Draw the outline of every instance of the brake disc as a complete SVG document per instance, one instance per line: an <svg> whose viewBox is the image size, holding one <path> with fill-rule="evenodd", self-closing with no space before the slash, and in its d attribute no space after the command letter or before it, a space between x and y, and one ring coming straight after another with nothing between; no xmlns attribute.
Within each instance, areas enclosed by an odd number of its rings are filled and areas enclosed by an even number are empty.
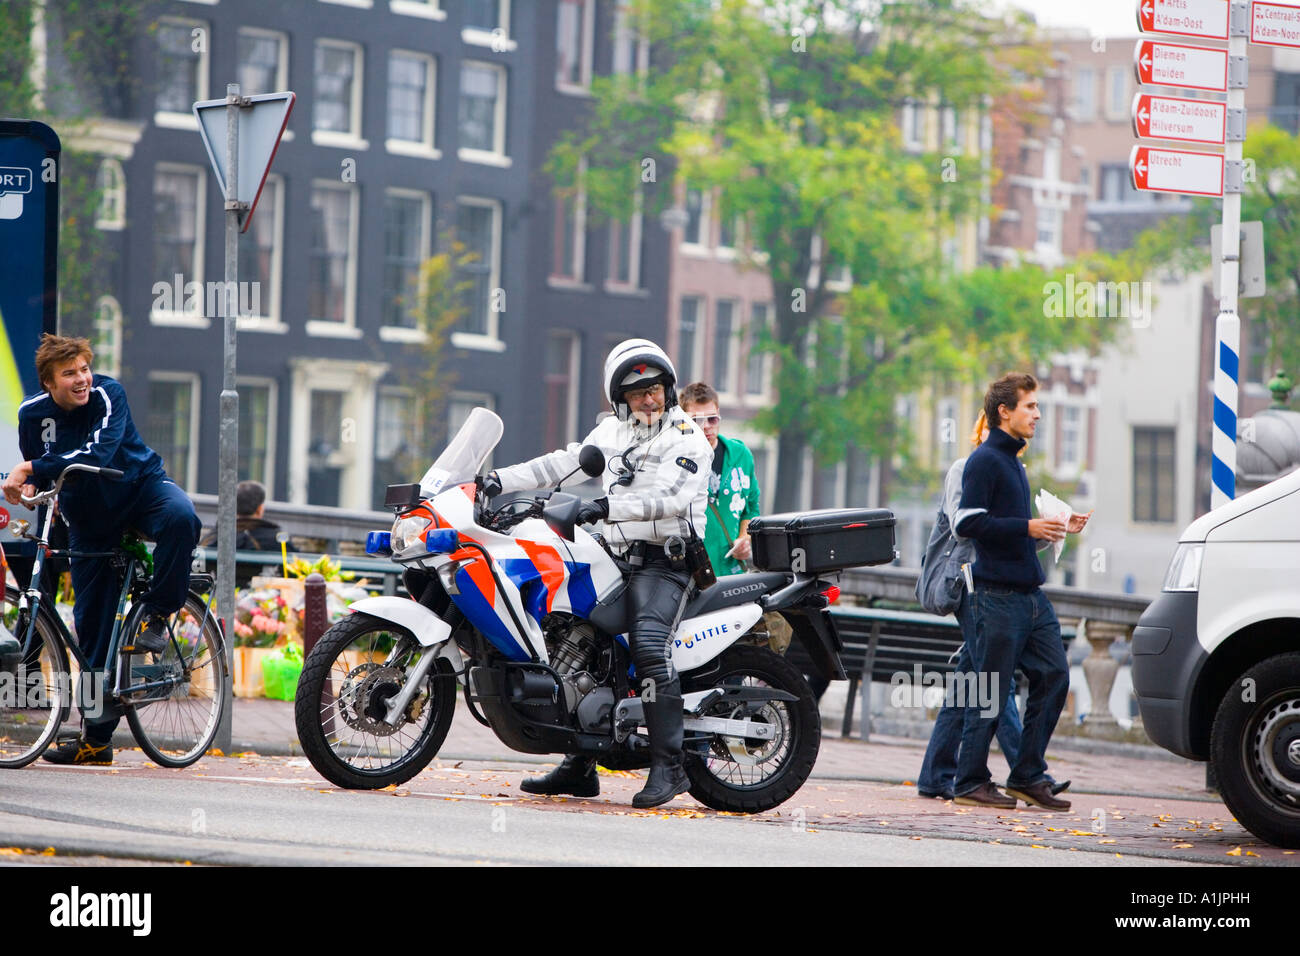
<svg viewBox="0 0 1300 956"><path fill-rule="evenodd" d="M389 700L400 691L405 680L405 672L399 668L367 662L359 665L349 673L338 696L338 708L346 723L355 730L378 736L389 736L397 732L400 726L386 723L383 719Z"/></svg>

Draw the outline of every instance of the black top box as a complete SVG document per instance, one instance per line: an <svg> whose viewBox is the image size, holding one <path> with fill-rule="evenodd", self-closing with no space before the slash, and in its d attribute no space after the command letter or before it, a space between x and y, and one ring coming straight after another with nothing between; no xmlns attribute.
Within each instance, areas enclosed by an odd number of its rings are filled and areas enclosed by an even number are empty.
<svg viewBox="0 0 1300 956"><path fill-rule="evenodd" d="M887 509L825 509L813 511L755 517L749 524L748 531L752 539L753 563L759 570L817 573L855 567L890 563L895 559L894 542L895 515Z"/></svg>

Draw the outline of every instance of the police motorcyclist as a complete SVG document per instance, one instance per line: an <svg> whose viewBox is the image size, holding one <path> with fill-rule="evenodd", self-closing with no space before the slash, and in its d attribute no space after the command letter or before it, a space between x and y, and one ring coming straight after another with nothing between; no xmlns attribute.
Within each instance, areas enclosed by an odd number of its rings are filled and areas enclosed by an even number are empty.
<svg viewBox="0 0 1300 956"><path fill-rule="evenodd" d="M601 421L582 443L598 446L605 455L607 496L582 504L578 522L605 521L609 544L635 567L628 583L630 640L643 700L652 764L646 786L632 799L635 807L659 806L689 788L682 762L683 716L680 682L671 662L671 637L690 577L684 558L685 544L704 530L712 450L702 432L677 404L675 369L665 352L646 339L628 339L614 347L604 364L605 393L615 414ZM578 467L579 443L564 449L484 476L483 488L489 494L552 486ZM599 791L595 756L570 756L550 774L522 781L521 789L531 793L595 796Z"/></svg>

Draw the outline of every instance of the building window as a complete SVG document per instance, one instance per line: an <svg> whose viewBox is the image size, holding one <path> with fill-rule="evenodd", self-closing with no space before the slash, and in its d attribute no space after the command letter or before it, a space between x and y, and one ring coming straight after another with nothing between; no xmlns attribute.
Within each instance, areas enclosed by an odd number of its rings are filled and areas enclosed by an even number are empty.
<svg viewBox="0 0 1300 956"><path fill-rule="evenodd" d="M771 311L770 305L765 303L752 303L751 308L751 318L748 331L749 335L745 390L747 395L756 396L765 394L767 389L766 379L768 359L766 354L758 350L758 345L769 333L769 326Z"/></svg>
<svg viewBox="0 0 1300 956"><path fill-rule="evenodd" d="M429 56L401 51L395 51L390 54L388 64L387 139L418 144L430 149L434 146L435 63Z"/></svg>
<svg viewBox="0 0 1300 956"><path fill-rule="evenodd" d="M165 19L159 22L157 32L157 89L155 99L156 112L185 118L193 126L192 103L207 98L207 69L208 27L206 23L191 20ZM159 125L178 125L169 120Z"/></svg>
<svg viewBox="0 0 1300 956"><path fill-rule="evenodd" d="M360 47L354 44L330 40L317 40L315 46L313 124L313 142L329 145L344 140L359 141L361 134L362 74L362 52Z"/></svg>
<svg viewBox="0 0 1300 956"><path fill-rule="evenodd" d="M568 331L552 331L548 337L545 379L545 433L543 445L547 448L561 448L577 440L577 405L580 346L578 334Z"/></svg>
<svg viewBox="0 0 1300 956"><path fill-rule="evenodd" d="M331 184L314 183L311 197L311 243L309 258L307 306L309 331L318 331L321 324L342 327L351 326L356 257L356 190Z"/></svg>
<svg viewBox="0 0 1300 956"><path fill-rule="evenodd" d="M463 0L463 26L468 29L478 30L486 32L506 28L502 0Z"/></svg>
<svg viewBox="0 0 1300 956"><path fill-rule="evenodd" d="M385 194L384 217L385 236L382 311L383 326L413 330L418 328L417 308L420 266L429 255L430 237L429 217L430 199L425 193L389 189Z"/></svg>
<svg viewBox="0 0 1300 956"><path fill-rule="evenodd" d="M343 472L348 463L341 453L343 426L343 410L347 396L344 392L328 390L312 390L310 395L309 441L308 449L307 504L338 508L341 504Z"/></svg>
<svg viewBox="0 0 1300 956"><path fill-rule="evenodd" d="M944 147L957 152L963 151L965 143L965 117L959 109L951 106L945 106L941 112L941 134Z"/></svg>
<svg viewBox="0 0 1300 956"><path fill-rule="evenodd" d="M1138 522L1153 522L1170 523L1174 522L1175 488L1174 468L1175 464L1175 430L1171 428L1150 428L1134 427L1133 432L1133 521Z"/></svg>
<svg viewBox="0 0 1300 956"><path fill-rule="evenodd" d="M735 345L735 324L736 302L732 300L717 300L715 307L713 366L713 387L720 393L728 394L735 391Z"/></svg>
<svg viewBox="0 0 1300 956"><path fill-rule="evenodd" d="M704 247L707 235L707 212L704 194L700 189L688 189L686 193L686 210L688 219L683 238L683 244Z"/></svg>
<svg viewBox="0 0 1300 956"><path fill-rule="evenodd" d="M1122 203L1134 203L1142 201L1140 195L1133 186L1127 164L1100 164L1098 200L1105 202Z"/></svg>
<svg viewBox="0 0 1300 956"><path fill-rule="evenodd" d="M282 179L268 175L258 202L257 213L247 231L238 236L238 273L241 284L247 282L253 284L247 299L241 301L240 319L242 323L261 323L274 324L278 322L280 298L279 278L281 265L281 240L283 218L282 197ZM251 315L244 315L245 302Z"/></svg>
<svg viewBox="0 0 1300 956"><path fill-rule="evenodd" d="M552 245L553 251L552 278L580 284L584 278L586 226L586 198L583 189L554 195L554 215ZM578 178L581 183L585 169L585 162L580 162Z"/></svg>
<svg viewBox="0 0 1300 956"><path fill-rule="evenodd" d="M689 383L697 380L696 365L701 321L702 299L694 296L682 297L677 352L677 367L679 374L679 381Z"/></svg>
<svg viewBox="0 0 1300 956"><path fill-rule="evenodd" d="M415 395L406 389L382 388L379 392L376 405L374 469L370 507L382 509L387 485L409 482L422 470L417 457L420 453L418 411L420 406Z"/></svg>
<svg viewBox="0 0 1300 956"><path fill-rule="evenodd" d="M273 463L273 442L276 419L275 404L275 382L261 379L253 380L240 379L238 383L239 399L239 443L237 469L239 480L257 480L269 489L274 486Z"/></svg>
<svg viewBox="0 0 1300 956"><path fill-rule="evenodd" d="M505 157L505 120L506 74L504 68L493 64L467 60L462 62L459 110L459 143L461 158L486 161Z"/></svg>
<svg viewBox="0 0 1300 956"><path fill-rule="evenodd" d="M1075 118L1082 121L1090 121L1094 119L1096 114L1096 74L1092 68L1080 67L1075 70L1073 96L1073 103Z"/></svg>
<svg viewBox="0 0 1300 956"><path fill-rule="evenodd" d="M957 419L959 408L957 400L950 398L943 398L936 405L936 450L940 465L947 466L958 457L960 424Z"/></svg>
<svg viewBox="0 0 1300 956"><path fill-rule="evenodd" d="M720 213L718 246L720 250L734 251L740 244L743 231L743 219L738 215L727 216Z"/></svg>
<svg viewBox="0 0 1300 956"><path fill-rule="evenodd" d="M242 96L282 92L287 86L287 38L283 33L241 27L238 36L237 51L238 61L237 74Z"/></svg>
<svg viewBox="0 0 1300 956"><path fill-rule="evenodd" d="M640 75L647 74L649 63L649 43L643 32L637 29L627 3L620 2L616 11L613 34L612 72L616 75L629 75L635 72Z"/></svg>
<svg viewBox="0 0 1300 956"><path fill-rule="evenodd" d="M1129 70L1121 66L1111 66L1106 69L1105 79L1107 119L1113 121L1125 121L1129 119L1131 108L1128 92L1128 80Z"/></svg>
<svg viewBox="0 0 1300 956"><path fill-rule="evenodd" d="M149 408L145 442L161 456L168 475L180 486L195 492L197 434L198 430L198 376L175 373L155 373L150 376Z"/></svg>
<svg viewBox="0 0 1300 956"><path fill-rule="evenodd" d="M178 167L159 166L154 175L154 219L153 226L155 297L153 317L176 317L186 313L186 304L194 304L183 293L187 283L203 283L203 258L202 254L204 177L201 171ZM201 321L204 306L200 305L189 317ZM157 294L165 289L171 290L164 295Z"/></svg>
<svg viewBox="0 0 1300 956"><path fill-rule="evenodd" d="M1060 409L1060 453L1057 466L1064 468L1077 469L1080 463L1082 411L1077 405L1062 405Z"/></svg>
<svg viewBox="0 0 1300 956"><path fill-rule="evenodd" d="M638 190L635 203L636 211L628 223L610 221L609 285L631 289L639 288L643 230L642 195Z"/></svg>
<svg viewBox="0 0 1300 956"><path fill-rule="evenodd" d="M498 341L498 303L494 300L493 291L499 287L501 251L501 204L492 200L463 197L458 200L456 236L471 258L458 267L457 283L468 282L465 303L466 312L458 327L460 335L453 335L453 343L460 345L484 344L481 340Z"/></svg>
<svg viewBox="0 0 1300 956"><path fill-rule="evenodd" d="M117 379L121 373L122 327L123 323L121 306L113 296L103 296L97 301L94 319L93 338L94 368L98 372Z"/></svg>
<svg viewBox="0 0 1300 956"><path fill-rule="evenodd" d="M97 188L100 194L100 199L96 222L97 228L116 231L125 228L126 182L123 169L119 160L110 157L101 161L97 174Z"/></svg>
<svg viewBox="0 0 1300 956"><path fill-rule="evenodd" d="M1048 207L1040 207L1037 212L1036 251L1041 255L1052 256L1059 255L1061 248L1061 237L1063 213L1060 209Z"/></svg>
<svg viewBox="0 0 1300 956"><path fill-rule="evenodd" d="M584 92L590 87L592 59L594 4L591 0L559 0L557 7L556 50L556 75L555 80L557 89L568 92Z"/></svg>
<svg viewBox="0 0 1300 956"><path fill-rule="evenodd" d="M909 151L921 151L925 149L924 132L925 104L913 101L904 104L902 108L902 115L901 126L904 148Z"/></svg>

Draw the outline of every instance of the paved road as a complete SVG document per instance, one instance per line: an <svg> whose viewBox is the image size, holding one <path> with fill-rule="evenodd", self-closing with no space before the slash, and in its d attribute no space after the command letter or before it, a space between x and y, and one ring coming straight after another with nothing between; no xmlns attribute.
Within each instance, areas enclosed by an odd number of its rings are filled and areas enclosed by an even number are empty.
<svg viewBox="0 0 1300 956"><path fill-rule="evenodd" d="M1265 861L1260 857L1227 857L1225 847L1239 836L1209 829L1210 803L1164 800L1161 812L1196 815L1167 820L1171 841L1190 820L1224 845L1180 851L1153 834L1141 797L1089 798L1106 812L1100 825L1087 809L1074 814L1006 813L915 799L910 788L866 781L813 780L785 807L749 818L706 811L687 796L653 811L632 811L630 797L641 785L641 774L603 774L601 797L591 800L528 797L518 791L519 779L536 768L500 762L439 761L397 790L346 792L326 784L302 758L249 756L207 759L186 771L157 768L139 753L126 751L112 768L58 768L42 764L4 774L0 800L0 846L55 850L54 858L99 856L201 864L735 864L741 858L746 864L1101 866L1186 865ZM11 863L32 859L11 849L0 859Z"/></svg>

